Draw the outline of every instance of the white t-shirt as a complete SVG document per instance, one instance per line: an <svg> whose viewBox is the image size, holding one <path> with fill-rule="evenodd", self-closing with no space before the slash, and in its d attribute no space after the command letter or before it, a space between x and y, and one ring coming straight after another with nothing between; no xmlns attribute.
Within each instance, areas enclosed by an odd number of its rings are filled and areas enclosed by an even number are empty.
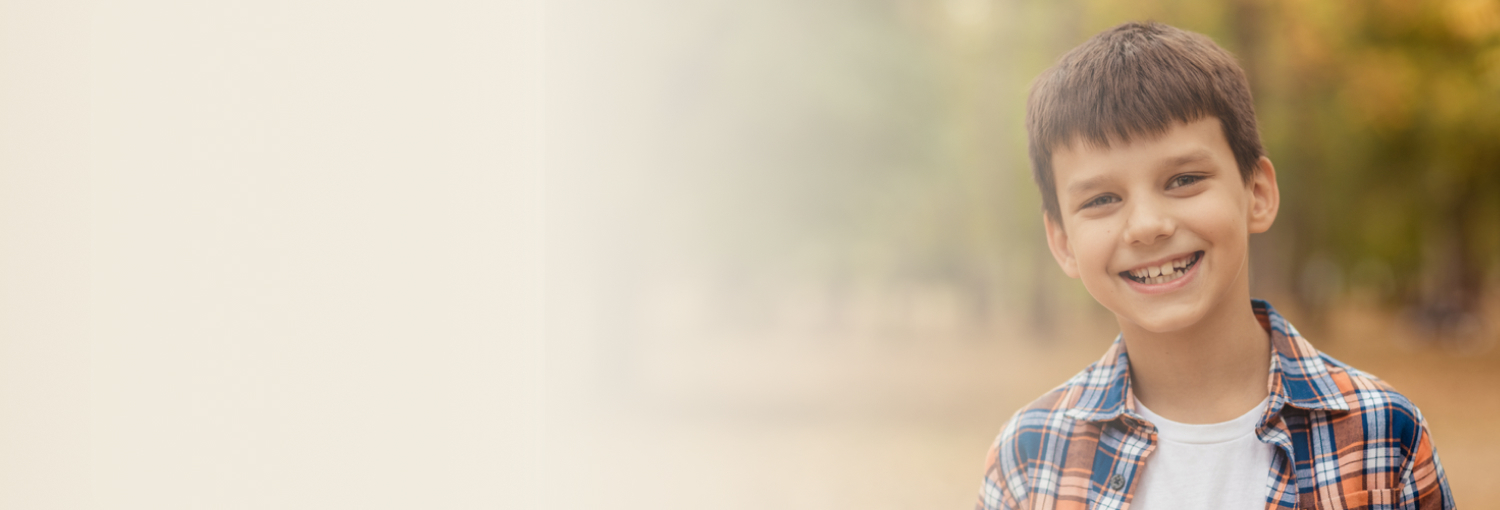
<svg viewBox="0 0 1500 510"><path fill-rule="evenodd" d="M1133 496L1131 510L1184 509L1263 510L1266 506L1269 471L1276 446L1259 441L1254 428L1267 407L1268 399L1238 418L1215 424L1184 424L1168 420L1152 412L1137 400L1137 408L1142 417L1158 428L1157 448L1147 459Z"/></svg>

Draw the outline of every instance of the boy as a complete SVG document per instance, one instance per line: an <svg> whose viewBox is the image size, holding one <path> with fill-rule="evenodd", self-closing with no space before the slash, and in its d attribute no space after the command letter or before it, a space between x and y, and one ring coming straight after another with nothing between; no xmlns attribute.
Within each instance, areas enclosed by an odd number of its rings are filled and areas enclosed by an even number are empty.
<svg viewBox="0 0 1500 510"><path fill-rule="evenodd" d="M1280 204L1274 168L1261 149L1248 83L1233 57L1204 36L1153 22L1124 24L1097 35L1065 55L1035 81L1028 102L1027 125L1034 176L1042 192L1047 243L1060 267L1116 316L1122 331L1101 360L1015 414L990 451L978 509L1092 509L1453 508L1452 496L1418 408L1384 382L1318 352L1267 303L1249 299L1248 236L1271 228Z"/></svg>

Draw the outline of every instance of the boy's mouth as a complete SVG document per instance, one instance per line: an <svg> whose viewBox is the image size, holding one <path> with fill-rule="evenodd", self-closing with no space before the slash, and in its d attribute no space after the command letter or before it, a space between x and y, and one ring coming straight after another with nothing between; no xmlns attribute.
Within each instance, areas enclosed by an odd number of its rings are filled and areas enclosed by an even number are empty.
<svg viewBox="0 0 1500 510"><path fill-rule="evenodd" d="M1139 283L1151 285L1167 283L1182 277L1199 261L1204 253L1203 251L1196 251L1190 255L1170 261L1160 266L1155 266L1120 272L1119 275L1125 278Z"/></svg>

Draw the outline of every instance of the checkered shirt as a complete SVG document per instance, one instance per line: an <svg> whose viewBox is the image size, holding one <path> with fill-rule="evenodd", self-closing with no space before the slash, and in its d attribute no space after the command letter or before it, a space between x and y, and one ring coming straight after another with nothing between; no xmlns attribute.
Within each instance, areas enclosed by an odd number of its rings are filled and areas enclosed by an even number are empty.
<svg viewBox="0 0 1500 510"><path fill-rule="evenodd" d="M1274 460L1268 468L1266 504L1268 509L1453 509L1453 499L1424 419L1414 404L1383 381L1320 353L1265 301L1254 300L1252 306L1262 326L1269 331L1274 352L1269 377L1270 401L1255 430L1260 441L1276 446ZM1119 337L1099 361L1013 415L991 448L976 510L1009 509L1128 509L1141 471L1156 446L1156 427L1140 417L1130 386L1129 364L1124 342Z"/></svg>

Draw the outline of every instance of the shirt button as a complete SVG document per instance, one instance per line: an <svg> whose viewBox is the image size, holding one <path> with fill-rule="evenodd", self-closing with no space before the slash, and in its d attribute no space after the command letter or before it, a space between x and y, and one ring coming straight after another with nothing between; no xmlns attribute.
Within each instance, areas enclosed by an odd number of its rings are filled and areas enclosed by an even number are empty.
<svg viewBox="0 0 1500 510"><path fill-rule="evenodd" d="M1123 476L1117 473L1111 476L1109 480L1110 485L1111 489L1116 490L1121 490L1125 484L1125 480Z"/></svg>

